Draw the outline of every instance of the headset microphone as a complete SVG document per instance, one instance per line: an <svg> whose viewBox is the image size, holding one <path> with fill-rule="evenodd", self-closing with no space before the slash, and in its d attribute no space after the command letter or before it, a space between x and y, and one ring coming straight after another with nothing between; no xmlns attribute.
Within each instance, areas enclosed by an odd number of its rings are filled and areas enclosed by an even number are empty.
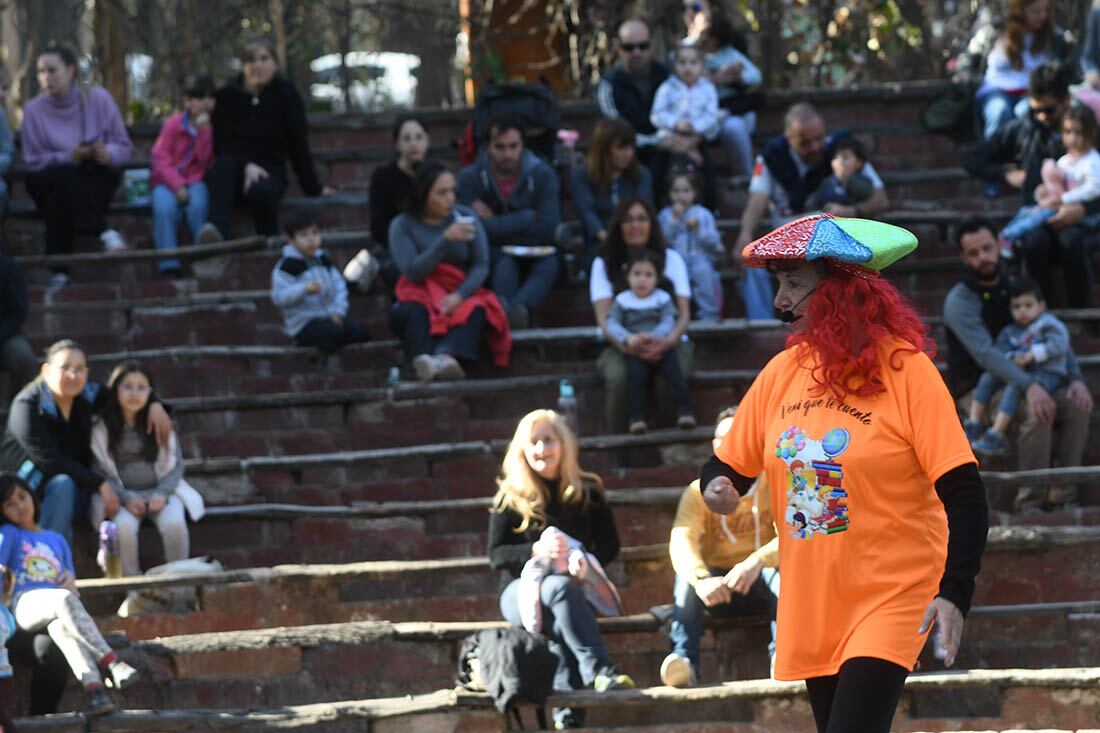
<svg viewBox="0 0 1100 733"><path fill-rule="evenodd" d="M796 303L790 308L779 311L778 318L782 323L792 323L802 316L796 316L793 309L797 307L809 297L816 289L816 286L808 292Z"/></svg>

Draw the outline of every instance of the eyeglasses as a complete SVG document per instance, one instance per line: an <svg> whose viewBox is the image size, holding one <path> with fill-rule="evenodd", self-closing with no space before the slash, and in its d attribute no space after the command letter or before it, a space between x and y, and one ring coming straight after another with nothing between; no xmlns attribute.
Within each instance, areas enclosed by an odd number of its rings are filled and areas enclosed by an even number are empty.
<svg viewBox="0 0 1100 733"><path fill-rule="evenodd" d="M645 51L650 48L650 44L649 40L644 42L634 43L620 43L621 49L628 53L631 53L635 51Z"/></svg>
<svg viewBox="0 0 1100 733"><path fill-rule="evenodd" d="M62 374L66 374L75 377L81 377L86 376L88 372L86 367L67 367L50 365L55 369Z"/></svg>

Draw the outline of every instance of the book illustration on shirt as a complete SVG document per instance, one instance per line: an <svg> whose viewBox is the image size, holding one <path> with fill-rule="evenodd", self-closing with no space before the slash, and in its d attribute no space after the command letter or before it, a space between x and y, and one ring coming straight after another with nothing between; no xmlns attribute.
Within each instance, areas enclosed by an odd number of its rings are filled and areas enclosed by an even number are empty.
<svg viewBox="0 0 1100 733"><path fill-rule="evenodd" d="M841 428L830 429L820 440L814 440L801 428L791 425L777 438L775 453L787 466L785 519L791 536L797 539L810 539L815 535L831 535L845 531L849 528L848 496L843 483L843 466L834 459L848 448L851 439L848 431Z"/></svg>

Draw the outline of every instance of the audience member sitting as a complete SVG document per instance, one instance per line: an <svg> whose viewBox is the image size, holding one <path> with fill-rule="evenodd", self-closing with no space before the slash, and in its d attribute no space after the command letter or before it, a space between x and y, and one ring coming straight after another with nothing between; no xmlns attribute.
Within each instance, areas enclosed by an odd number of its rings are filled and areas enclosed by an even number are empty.
<svg viewBox="0 0 1100 733"><path fill-rule="evenodd" d="M874 193L875 184L866 171L874 172L873 167L869 169L869 163L864 146L856 138L846 137L834 143L831 165L832 175L826 178L812 196L808 204L809 208L820 210L839 216L862 216L861 204L867 201Z"/></svg>
<svg viewBox="0 0 1100 733"><path fill-rule="evenodd" d="M1032 379L1050 394L1065 386L1067 379L1070 343L1069 333L1064 323L1046 310L1045 300L1037 284L1028 278L1015 280L1009 290L1010 304L1013 322L1002 328L993 345L1029 374ZM1007 385L990 370L982 374L972 396L969 419L963 422L973 449L982 455L1001 455L1008 451L1007 430L1016 415L1023 392L1014 385ZM991 427L982 433L988 415L987 408L995 393L1003 389Z"/></svg>
<svg viewBox="0 0 1100 733"><path fill-rule="evenodd" d="M13 399L9 411L6 431L0 444L0 470L14 472L27 481L41 505L43 527L61 534L67 541L71 539L73 517L85 514L91 493L98 493L104 503L107 517L113 517L120 508L119 498L104 476L92 468L91 436L93 415L104 404L106 392L89 381L84 349L72 340L61 340L49 346L39 377L25 386ZM148 414L147 429L156 433L159 443L166 443L173 424L155 394Z"/></svg>
<svg viewBox="0 0 1100 733"><path fill-rule="evenodd" d="M530 314L542 304L560 274L561 264L555 241L556 229L560 221L559 180L552 168L531 151L525 150L522 125L516 120L496 119L488 124L486 148L479 154L477 161L461 171L458 177L458 197L463 204L472 207L484 227L489 242L492 267L491 286L507 312L511 328L527 328Z"/></svg>
<svg viewBox="0 0 1100 733"><path fill-rule="evenodd" d="M1086 33L1081 58L1082 65L1085 75L1085 83L1090 90L1100 91L1100 0L1093 0L1089 9L1086 24Z"/></svg>
<svg viewBox="0 0 1100 733"><path fill-rule="evenodd" d="M650 201L654 201L652 176L647 168L639 162L636 152L634 127L623 118L604 118L597 122L590 143L584 166L575 166L572 173L571 193L575 208L585 230L586 244L583 272L587 275L597 247L605 241L607 236L606 221L621 199L639 197Z"/></svg>
<svg viewBox="0 0 1100 733"><path fill-rule="evenodd" d="M392 133L396 158L371 172L369 199L370 232L374 243L382 248L374 250L379 258L383 280L392 288L400 274L388 251L388 234L390 222L407 209L415 169L424 161L430 146L429 130L423 120L412 116L401 116L394 125Z"/></svg>
<svg viewBox="0 0 1100 733"><path fill-rule="evenodd" d="M681 161L701 171L706 182L704 200L708 207L717 208L717 185L712 165L707 157L704 145L707 133L717 137L719 121L716 90L713 84L703 76L703 58L700 48L680 43L675 52L674 75L667 78L658 89L651 113L651 120L661 140L675 134L691 141L687 149L677 153L673 162Z"/></svg>
<svg viewBox="0 0 1100 733"><path fill-rule="evenodd" d="M648 342L658 342L668 336L676 326L677 310L670 294L659 287L659 272L663 270L664 252L644 249L631 252L627 265L626 279L629 289L621 292L614 299L607 321L608 332L629 351L639 349ZM629 431L634 435L647 432L646 411L648 384L652 371L660 372L671 389L677 412L677 426L683 428L692 428L696 425L687 384L675 349L667 349L657 361L646 361L630 352L624 355L628 380Z"/></svg>
<svg viewBox="0 0 1100 733"><path fill-rule="evenodd" d="M607 240L598 252L593 264L589 285L589 292L595 318L609 345L596 360L605 385L607 430L611 433L624 433L628 427L628 375L625 356L631 355L656 364L668 350L675 349L683 372L690 374L693 354L693 344L684 337L690 320L691 289L686 265L679 253L666 247L651 204L642 198L622 200L609 221ZM665 337L627 344L613 336L609 328L608 318L615 295L627 289L626 266L632 253L647 248L664 254L664 265L661 276L671 284L677 309L676 326ZM667 384L659 378L658 398L662 406L669 407Z"/></svg>
<svg viewBox="0 0 1100 733"><path fill-rule="evenodd" d="M82 684L88 699L89 711L94 715L112 712L116 708L103 687L104 674L109 677L115 689L125 689L138 681L138 673L111 649L81 602L75 584L76 578L69 541L60 534L39 526L41 510L37 497L24 479L13 473L0 474L0 504L5 522L0 529L0 567L14 575L14 592L11 609L19 629L33 632L46 630L65 656L73 673Z"/></svg>
<svg viewBox="0 0 1100 733"><path fill-rule="evenodd" d="M498 300L482 287L489 275L489 247L484 228L472 209L456 204L456 184L454 176L439 162L426 162L419 167L414 175L408 211L393 220L388 235L390 251L401 273L390 318L391 330L403 341L406 354L421 381L460 379L466 377L461 361L469 365L476 361L482 333L488 324L493 329L491 309L503 313ZM510 337L504 317L504 335L510 348ZM493 353L500 364L501 352ZM502 362L508 363L506 351Z"/></svg>
<svg viewBox="0 0 1100 733"><path fill-rule="evenodd" d="M754 239L756 230L762 222L772 228L808 211L810 196L830 174L835 141L847 135L839 130L832 139L826 137L824 121L813 106L805 102L792 105L784 117L784 133L772 139L757 158L749 188L749 198L741 219L740 230L732 254L735 265L740 265L742 248ZM771 280L767 270L759 268L742 268L741 289L748 319L765 319L773 317ZM868 162L863 171L875 183L873 195L859 207L860 216L869 218L889 207L884 185ZM770 211L770 221L764 222Z"/></svg>
<svg viewBox="0 0 1100 733"><path fill-rule="evenodd" d="M651 112L658 87L669 77L669 70L653 58L651 46L651 30L646 21L636 18L621 22L617 32L617 64L603 76L597 86L596 97L600 115L606 118L622 118L630 122L636 132L636 150L640 161L649 168L656 186L662 186L668 171L671 154L684 154L696 145L691 137L676 133L661 137L651 121Z"/></svg>
<svg viewBox="0 0 1100 733"><path fill-rule="evenodd" d="M65 658L45 629L35 633L18 630L7 643L10 660L13 664L30 667L32 671L29 687L29 703L27 712L32 716L53 714L57 712L71 674L69 666Z"/></svg>
<svg viewBox="0 0 1100 733"><path fill-rule="evenodd" d="M756 110L763 104L763 94L758 90L763 80L762 73L739 47L741 39L731 22L722 14L713 14L699 40L699 46L705 53L705 66L708 77L717 89L719 110L724 116L720 121L720 139L733 175L751 176L753 161L751 137L756 125Z"/></svg>
<svg viewBox="0 0 1100 733"><path fill-rule="evenodd" d="M151 373L136 362L130 361L115 366L106 385L107 397L100 415L93 424L91 442L94 464L118 497L121 506L113 518L118 530L122 576L140 575L138 533L143 519L148 518L156 525L161 537L167 563L190 557L190 543L185 511L195 521L201 519L205 511L202 496L184 480L184 459L177 434L173 430L162 447L144 427L148 419L154 385ZM102 495L92 495L90 510L91 523L94 529L106 518L105 502Z"/></svg>
<svg viewBox="0 0 1100 733"><path fill-rule="evenodd" d="M503 619L516 626L523 625L519 594L521 572L530 558L565 559L569 550L567 536L577 541L605 567L618 556L620 543L614 520L600 477L580 468L576 438L561 415L551 410L535 410L521 418L504 458L489 523L488 553L491 566L500 571L499 606ZM543 579L539 588L543 633L558 661L553 688L564 691L591 686L599 692L635 686L631 678L617 670L600 635L593 609L588 603L583 586L568 575L549 575ZM557 729L579 727L583 722L583 711L560 709L552 711ZM552 527L561 531L542 538L544 531Z"/></svg>
<svg viewBox="0 0 1100 733"><path fill-rule="evenodd" d="M943 314L947 335L947 381L953 396L960 401L963 414L968 414L970 395L984 370L1024 392L1027 407L1021 418L1017 435L1017 467L1021 470L1048 468L1055 462L1064 467L1081 465L1087 440L1093 400L1072 350L1067 366L1068 385L1051 393L994 345L994 337L1013 320L1009 297L1011 280L1003 269L994 229L983 219L969 219L960 225L958 231L960 253L968 274L948 292L944 302ZM1016 508L1029 511L1042 507L1051 508L1074 503L1078 494L1075 486L1029 487L1020 488L1016 497Z"/></svg>
<svg viewBox="0 0 1100 733"><path fill-rule="evenodd" d="M1021 190L1021 205L1030 207L1036 203L1034 194L1042 180L1041 171L1045 159L1058 159L1066 153L1060 135L1062 119L1071 104L1066 75L1055 63L1046 63L1034 70L1029 80L1027 100L1031 110L1029 117L1009 120L989 139L977 145L964 156L963 165L971 174L989 181L1003 181ZM1084 203L1062 203L1055 214L1046 219L1046 225L1034 229L1022 237L1019 246L1023 261L1030 276L1037 280L1045 293L1052 294L1051 264L1061 263L1068 303L1073 308L1089 308L1093 302L1091 264L1089 260L1090 231L1083 221L1087 215L1100 213L1100 198Z"/></svg>
<svg viewBox="0 0 1100 733"><path fill-rule="evenodd" d="M66 48L50 47L37 56L37 77L42 93L27 103L24 110L21 142L23 158L29 170L25 185L46 224L46 254L61 255L71 253L77 232L97 234L107 251L123 249L127 246L121 234L105 225L107 209L121 181L120 166L130 158L132 146L117 105L108 92L101 87L83 84L79 81L75 56ZM53 285L60 287L70 282L65 266L55 266Z"/></svg>
<svg viewBox="0 0 1100 733"><path fill-rule="evenodd" d="M247 43L241 56L243 73L218 91L213 115L214 163L206 175L210 198L210 220L222 237L229 237L231 215L236 202L243 201L250 210L257 233L268 236L278 235L278 207L287 187L287 159L292 165L301 188L307 196L326 195L334 191L318 182L308 143L308 127L303 99L290 82L279 74L273 43L267 39L257 39Z"/></svg>
<svg viewBox="0 0 1100 733"><path fill-rule="evenodd" d="M1044 225L1046 221L1055 215L1062 204L1088 203L1100 197L1100 153L1095 149L1098 129L1096 117L1091 109L1082 105L1072 105L1062 118L1062 141L1067 153L1057 160L1045 159L1041 168L1042 182L1035 192L1036 206L1023 206L1000 233L1002 254L1012 257L1012 243L1032 231ZM1100 224L1100 214L1087 217L1081 224L1089 231L1094 231Z"/></svg>
<svg viewBox="0 0 1100 733"><path fill-rule="evenodd" d="M975 103L978 109L983 140L991 138L1001 125L1014 117L1025 117L1028 111L1024 100L1030 73L1047 60L1065 61L1070 51L1061 32L1054 27L1049 0L1009 0L1007 18L1002 32L996 39L985 60L985 71L983 80L975 95Z"/></svg>
<svg viewBox="0 0 1100 733"><path fill-rule="evenodd" d="M0 216L6 215L10 202L10 197L6 178L12 167L14 161L15 151L14 137L9 124L4 106L7 96L7 91L11 83L11 72L6 66L0 65Z"/></svg>
<svg viewBox="0 0 1100 733"><path fill-rule="evenodd" d="M153 238L156 249L176 249L182 207L191 236L196 243L215 241L220 236L215 226L207 222L209 195L203 177L213 162L213 139L211 121L215 91L213 79L209 76L187 76L181 80L183 111L168 118L163 124L152 149L150 183L152 187ZM180 262L174 259L162 259L157 264L162 276L173 278L180 276Z"/></svg>
<svg viewBox="0 0 1100 733"><path fill-rule="evenodd" d="M14 392L21 388L36 376L39 369L39 361L22 330L28 311L28 301L25 281L21 266L12 258L0 253L0 368L7 373Z"/></svg>
<svg viewBox="0 0 1100 733"><path fill-rule="evenodd" d="M724 246L713 214L698 203L701 185L698 175L693 172L675 170L670 174L668 196L670 204L661 210L658 217L663 235L668 247L680 254L687 264L693 298L698 309L697 318L701 320L720 320L722 310L722 288L717 260L724 255Z"/></svg>
<svg viewBox="0 0 1100 733"><path fill-rule="evenodd" d="M773 586L778 586L778 545L767 478L762 475L730 516L724 516L710 511L704 503L697 479L686 488L680 498L669 541L669 552L676 577L674 589L674 614L669 633L672 650L662 663L660 675L663 684L674 687L697 685L700 668L700 644L705 616L733 617L763 615L771 619L771 641L768 648L769 657L774 659L777 601ZM713 442L716 450L730 428L736 407L721 411L718 417Z"/></svg>
<svg viewBox="0 0 1100 733"><path fill-rule="evenodd" d="M287 241L271 276L271 299L282 312L286 332L299 346L314 347L328 355L348 344L370 341L369 333L363 324L347 318L348 304L348 288L342 274L322 249L322 236L316 217L307 211L295 211L284 226Z"/></svg>

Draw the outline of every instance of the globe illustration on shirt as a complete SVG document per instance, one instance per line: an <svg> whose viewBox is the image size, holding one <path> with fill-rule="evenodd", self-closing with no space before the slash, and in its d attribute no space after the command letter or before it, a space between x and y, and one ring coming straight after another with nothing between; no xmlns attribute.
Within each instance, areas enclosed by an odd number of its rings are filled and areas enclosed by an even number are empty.
<svg viewBox="0 0 1100 733"><path fill-rule="evenodd" d="M850 436L847 430L842 428L834 428L826 433L821 440L821 447L824 453L832 459L844 452L849 444Z"/></svg>

